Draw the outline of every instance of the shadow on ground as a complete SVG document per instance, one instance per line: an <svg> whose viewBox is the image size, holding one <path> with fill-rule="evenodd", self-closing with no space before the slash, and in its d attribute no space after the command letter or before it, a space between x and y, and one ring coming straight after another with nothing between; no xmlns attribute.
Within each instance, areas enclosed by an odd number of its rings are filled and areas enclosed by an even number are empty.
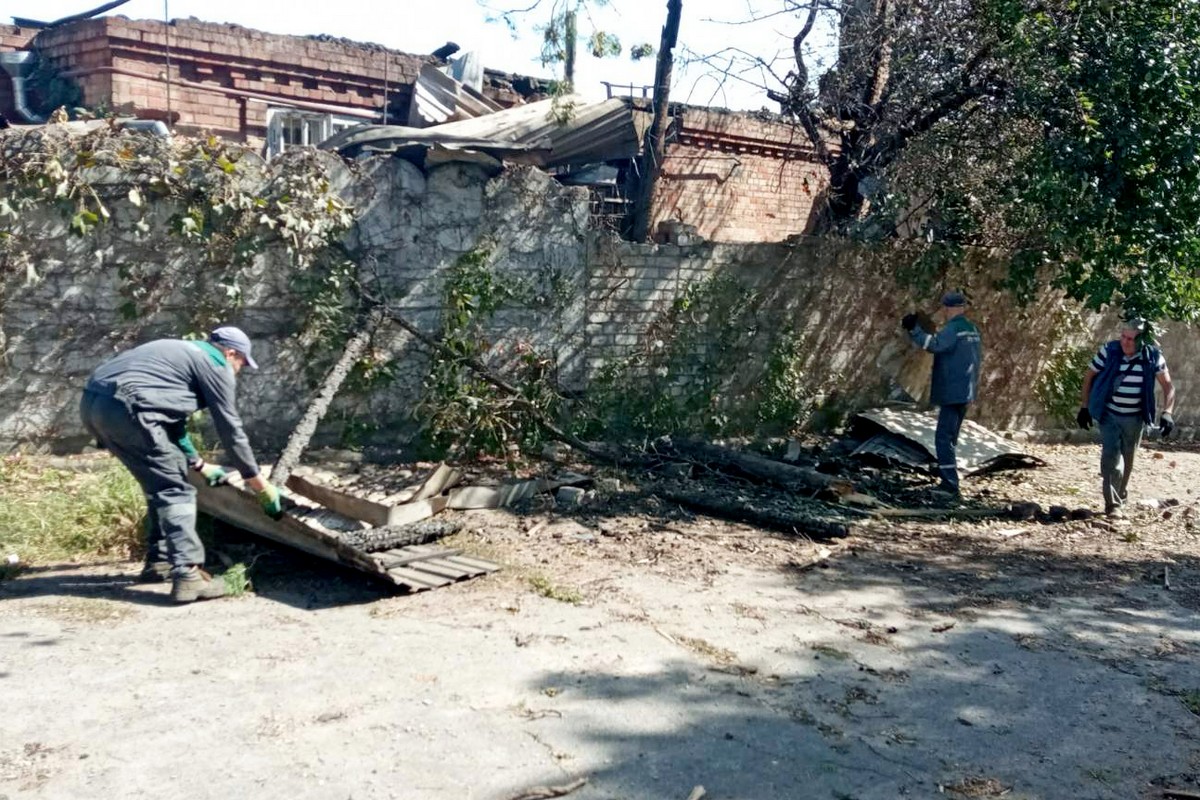
<svg viewBox="0 0 1200 800"><path fill-rule="evenodd" d="M559 715L531 721L531 734L561 751L603 752L605 762L575 771L562 760L568 777L585 772L591 781L581 800L606 797L675 800L702 784L712 798L829 798L865 800L939 796L1031 798L1158 798L1161 786L1200 791L1200 628L1193 590L1166 590L1161 577L1166 558L1179 586L1200 586L1200 560L1182 552L1122 560L1061 554L1048 549L990 550L971 537L946 536L922 555L856 549L824 569L790 573L797 593L793 628L775 648L729 664L683 659L653 674L551 672L538 676L531 690L560 699ZM629 725L613 725L613 706L630 708ZM637 722L632 714L648 707L658 712ZM564 783L560 772L544 776L547 784Z"/></svg>

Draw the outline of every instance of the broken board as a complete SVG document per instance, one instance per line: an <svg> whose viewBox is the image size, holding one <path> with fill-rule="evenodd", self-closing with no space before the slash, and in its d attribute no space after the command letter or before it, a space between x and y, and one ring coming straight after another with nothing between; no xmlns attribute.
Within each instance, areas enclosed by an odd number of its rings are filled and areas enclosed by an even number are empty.
<svg viewBox="0 0 1200 800"><path fill-rule="evenodd" d="M415 545L372 553L354 547L338 538L339 531L345 532L369 529L364 523L334 512L302 496L286 494L285 515L276 521L266 516L253 493L241 487L236 477L229 485L211 487L196 473L190 479L197 489L199 510L238 528L317 557L349 567L408 591L416 592L443 586L498 570L499 564L436 545Z"/></svg>

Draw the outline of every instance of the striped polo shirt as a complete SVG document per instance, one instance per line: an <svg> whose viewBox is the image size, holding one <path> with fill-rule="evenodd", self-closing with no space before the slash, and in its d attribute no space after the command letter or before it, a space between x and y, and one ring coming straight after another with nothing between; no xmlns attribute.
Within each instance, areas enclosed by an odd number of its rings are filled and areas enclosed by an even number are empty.
<svg viewBox="0 0 1200 800"><path fill-rule="evenodd" d="M1141 400L1144 382L1147 378L1144 373L1140 347L1133 356L1122 356L1122 362L1119 369L1119 374L1113 394L1106 406L1107 410L1119 415L1131 416L1141 414ZM1091 368L1097 372L1102 371L1107 361L1106 345L1101 347L1091 362ZM1165 359L1160 352L1154 368L1154 376L1166 369Z"/></svg>

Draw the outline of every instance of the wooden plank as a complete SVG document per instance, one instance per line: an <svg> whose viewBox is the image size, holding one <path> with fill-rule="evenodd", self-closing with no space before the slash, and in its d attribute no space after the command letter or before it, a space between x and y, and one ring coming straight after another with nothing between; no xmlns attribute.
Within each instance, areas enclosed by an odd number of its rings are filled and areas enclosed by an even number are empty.
<svg viewBox="0 0 1200 800"><path fill-rule="evenodd" d="M458 470L441 463L416 494L412 501L428 499L441 494L446 490L457 484L462 479L462 473Z"/></svg>
<svg viewBox="0 0 1200 800"><path fill-rule="evenodd" d="M406 584L418 588L437 588L455 582L450 579L432 574L413 570L406 567L397 567L386 572L397 583Z"/></svg>
<svg viewBox="0 0 1200 800"><path fill-rule="evenodd" d="M313 555L362 570L371 574L383 576L384 570L365 554L340 542L336 537L308 525L286 512L280 520L274 520L264 514L254 494L248 490L230 485L210 487L198 473L192 472L189 478L197 490L197 504L201 511L236 527Z"/></svg>
<svg viewBox="0 0 1200 800"><path fill-rule="evenodd" d="M436 496L426 499L416 500L389 508L386 525L393 526L414 523L431 517L448 507L449 498L444 496Z"/></svg>
<svg viewBox="0 0 1200 800"><path fill-rule="evenodd" d="M287 488L322 505L333 511L366 523L372 527L376 527L390 524L388 506L377 503L321 485L304 476L293 474L288 478Z"/></svg>

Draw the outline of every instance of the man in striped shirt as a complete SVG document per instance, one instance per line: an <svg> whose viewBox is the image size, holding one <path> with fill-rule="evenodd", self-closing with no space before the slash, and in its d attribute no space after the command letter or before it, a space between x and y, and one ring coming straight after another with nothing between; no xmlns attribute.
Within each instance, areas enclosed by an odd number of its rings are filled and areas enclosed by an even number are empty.
<svg viewBox="0 0 1200 800"><path fill-rule="evenodd" d="M1133 319L1123 323L1119 338L1103 345L1092 360L1083 381L1082 404L1076 421L1082 429L1089 429L1094 419L1098 421L1102 437L1101 473L1106 515L1117 515L1128 495L1128 485L1137 448L1140 444L1145 424L1154 424L1156 408L1154 384L1158 383L1163 389L1163 411L1159 420L1162 437L1168 436L1175 426L1172 414L1176 393L1160 349L1147 344L1139 344L1139 337L1145 329L1145 321Z"/></svg>

